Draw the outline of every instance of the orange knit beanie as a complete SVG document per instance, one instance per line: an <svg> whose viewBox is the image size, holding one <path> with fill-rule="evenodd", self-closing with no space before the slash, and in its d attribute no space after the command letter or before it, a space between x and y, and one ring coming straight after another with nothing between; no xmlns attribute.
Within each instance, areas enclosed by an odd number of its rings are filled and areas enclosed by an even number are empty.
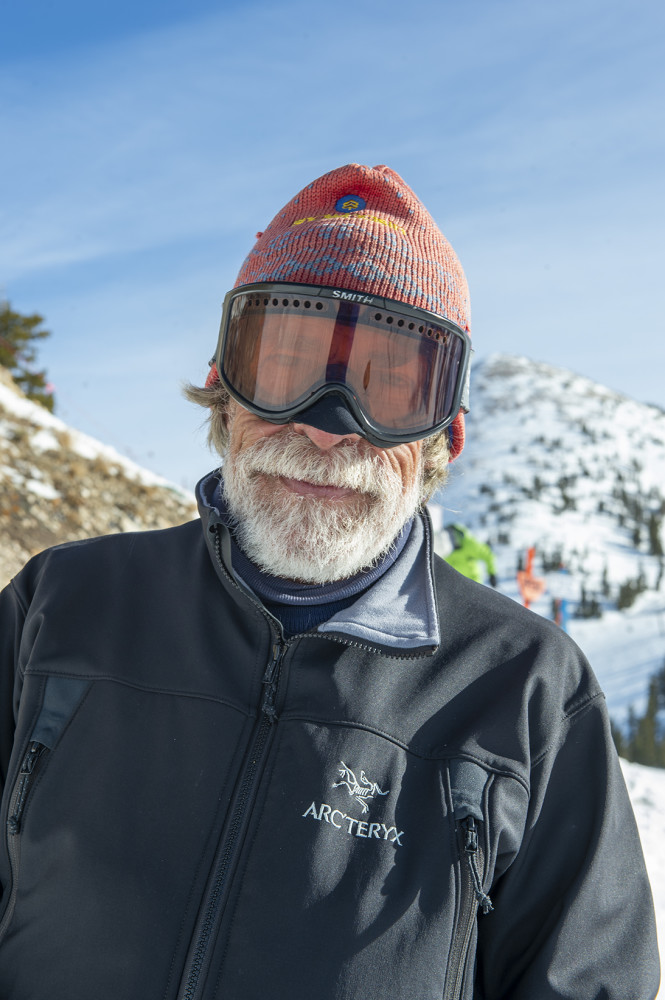
<svg viewBox="0 0 665 1000"><path fill-rule="evenodd" d="M308 185L281 210L257 240L242 266L234 287L257 282L285 281L330 286L386 297L426 309L453 322L470 333L469 289L457 256L424 206L396 172L383 165L372 168L352 163L329 172ZM451 460L459 455L464 445L464 416L460 412L449 428ZM218 371L212 366L207 385L216 380Z"/></svg>

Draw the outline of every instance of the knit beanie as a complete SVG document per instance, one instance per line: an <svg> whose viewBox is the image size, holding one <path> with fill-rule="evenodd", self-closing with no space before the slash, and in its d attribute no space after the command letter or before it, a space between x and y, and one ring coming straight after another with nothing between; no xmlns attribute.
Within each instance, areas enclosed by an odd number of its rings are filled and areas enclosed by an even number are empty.
<svg viewBox="0 0 665 1000"><path fill-rule="evenodd" d="M382 165L373 168L352 163L323 175L299 192L258 236L242 266L234 287L261 282L294 282L333 287L385 297L431 311L470 332L470 312L467 282L456 254L424 206L396 172ZM459 455L464 445L464 416L460 412L449 427L451 460ZM219 378L214 364L207 382L208 386Z"/></svg>

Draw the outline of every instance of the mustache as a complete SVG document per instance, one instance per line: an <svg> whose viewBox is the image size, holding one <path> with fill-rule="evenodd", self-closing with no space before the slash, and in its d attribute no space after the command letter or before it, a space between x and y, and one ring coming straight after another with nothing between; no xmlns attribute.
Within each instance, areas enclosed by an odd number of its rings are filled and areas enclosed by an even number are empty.
<svg viewBox="0 0 665 1000"><path fill-rule="evenodd" d="M282 433L258 440L232 460L242 463L250 475L264 474L300 480L323 486L332 486L352 489L357 492L382 497L387 489L402 489L401 479L385 461L371 450L371 446L363 440L342 443L322 452L309 438L292 430L287 430Z"/></svg>

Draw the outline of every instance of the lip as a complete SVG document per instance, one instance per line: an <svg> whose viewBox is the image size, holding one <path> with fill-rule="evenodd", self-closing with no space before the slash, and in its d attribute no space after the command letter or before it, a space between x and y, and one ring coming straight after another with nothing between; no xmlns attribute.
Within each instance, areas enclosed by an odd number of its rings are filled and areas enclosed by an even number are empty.
<svg viewBox="0 0 665 1000"><path fill-rule="evenodd" d="M301 480L280 476L279 480L290 491L302 496L314 496L327 499L344 499L356 495L356 491L351 488L331 485L324 485L316 484Z"/></svg>

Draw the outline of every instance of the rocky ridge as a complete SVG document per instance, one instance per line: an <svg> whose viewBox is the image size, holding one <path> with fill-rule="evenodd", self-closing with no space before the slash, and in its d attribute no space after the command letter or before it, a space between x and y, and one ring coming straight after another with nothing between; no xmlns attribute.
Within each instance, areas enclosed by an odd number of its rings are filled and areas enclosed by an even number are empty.
<svg viewBox="0 0 665 1000"><path fill-rule="evenodd" d="M6 370L0 367L0 586L4 585L31 556L47 547L65 542L109 533L170 527L196 517L195 501L190 494L141 468L107 446L68 427L65 423L25 397Z"/></svg>

